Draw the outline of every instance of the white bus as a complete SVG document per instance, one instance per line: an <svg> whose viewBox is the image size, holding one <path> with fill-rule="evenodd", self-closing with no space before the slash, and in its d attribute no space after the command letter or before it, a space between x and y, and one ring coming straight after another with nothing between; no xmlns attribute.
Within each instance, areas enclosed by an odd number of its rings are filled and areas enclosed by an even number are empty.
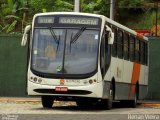
<svg viewBox="0 0 160 120"><path fill-rule="evenodd" d="M27 91L28 95L41 96L42 103L43 107L52 107L54 100L62 100L64 101L69 100L76 101L77 105L89 105L96 104L107 109L112 109L112 101L123 101L133 107L136 107L137 99L142 99L146 96L148 87L148 40L147 38L124 26L102 15L71 12L51 12L49 13L42 13L34 15L32 26L28 25L25 29L21 44L24 46L28 40L29 49L28 50L28 64Z"/></svg>

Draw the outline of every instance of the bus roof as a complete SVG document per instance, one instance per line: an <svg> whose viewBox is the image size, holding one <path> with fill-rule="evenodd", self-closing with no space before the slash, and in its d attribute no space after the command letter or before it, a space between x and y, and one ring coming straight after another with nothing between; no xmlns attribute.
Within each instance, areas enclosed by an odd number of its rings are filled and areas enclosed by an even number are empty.
<svg viewBox="0 0 160 120"><path fill-rule="evenodd" d="M34 15L34 17L44 15L65 15L63 14L70 15L81 15L95 17L100 17L104 15L93 14L89 13L87 13L73 12L48 12L44 13L38 13Z"/></svg>
<svg viewBox="0 0 160 120"><path fill-rule="evenodd" d="M117 22L106 17L105 16L106 21L111 24L118 27L119 28L132 34L136 36L137 38L142 39L148 41L148 38L133 30Z"/></svg>
<svg viewBox="0 0 160 120"><path fill-rule="evenodd" d="M38 16L53 15L65 15L63 14L70 15L81 15L85 16L98 17L103 19L109 23L115 26L116 26L121 29L134 35L138 38L141 39L148 41L148 38L131 29L115 21L110 19L111 18L106 17L103 15L94 14L88 13L74 12L47 12L45 13L38 13L34 15L34 18Z"/></svg>

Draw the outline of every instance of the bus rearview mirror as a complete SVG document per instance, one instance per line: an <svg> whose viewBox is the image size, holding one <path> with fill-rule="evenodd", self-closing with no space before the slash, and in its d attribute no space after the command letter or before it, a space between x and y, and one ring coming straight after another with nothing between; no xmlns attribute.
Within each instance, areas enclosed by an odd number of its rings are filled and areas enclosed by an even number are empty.
<svg viewBox="0 0 160 120"><path fill-rule="evenodd" d="M114 38L114 33L112 32L108 35L110 35L109 38L108 44L113 44Z"/></svg>
<svg viewBox="0 0 160 120"><path fill-rule="evenodd" d="M113 44L114 40L114 34L111 29L111 28L106 25L106 30L108 33L108 44Z"/></svg>
<svg viewBox="0 0 160 120"><path fill-rule="evenodd" d="M26 26L24 32L21 43L21 46L25 46L27 42L31 28L31 25L27 25L29 26Z"/></svg>

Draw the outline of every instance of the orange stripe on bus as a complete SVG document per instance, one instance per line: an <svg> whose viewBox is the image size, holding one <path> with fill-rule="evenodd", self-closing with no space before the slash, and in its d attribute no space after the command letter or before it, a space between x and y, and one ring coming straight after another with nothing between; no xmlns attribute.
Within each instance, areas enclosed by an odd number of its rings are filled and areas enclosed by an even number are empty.
<svg viewBox="0 0 160 120"><path fill-rule="evenodd" d="M131 85L129 89L129 96L130 98L131 94L135 94L135 86L137 82L140 78L140 69L141 65L137 63L134 63L133 66L132 77L131 81Z"/></svg>

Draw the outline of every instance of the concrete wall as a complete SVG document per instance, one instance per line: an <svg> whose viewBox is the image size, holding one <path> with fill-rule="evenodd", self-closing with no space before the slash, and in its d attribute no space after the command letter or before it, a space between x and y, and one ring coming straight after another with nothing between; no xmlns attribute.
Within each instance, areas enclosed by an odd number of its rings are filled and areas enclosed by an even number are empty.
<svg viewBox="0 0 160 120"><path fill-rule="evenodd" d="M149 64L149 89L147 98L155 100L160 100L160 38L150 38L149 41L149 61L150 59Z"/></svg>
<svg viewBox="0 0 160 120"><path fill-rule="evenodd" d="M25 96L26 76L26 47L21 47L20 45L22 36L0 36L0 96Z"/></svg>

